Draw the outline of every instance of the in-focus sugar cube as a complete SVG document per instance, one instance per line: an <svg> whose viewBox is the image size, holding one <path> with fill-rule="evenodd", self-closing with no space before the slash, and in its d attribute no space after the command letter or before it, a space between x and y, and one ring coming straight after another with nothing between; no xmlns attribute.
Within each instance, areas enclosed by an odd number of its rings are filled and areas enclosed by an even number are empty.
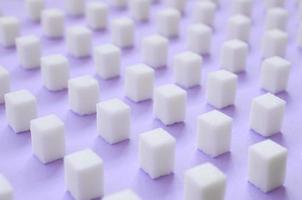
<svg viewBox="0 0 302 200"><path fill-rule="evenodd" d="M46 115L48 116L41 117L31 120L30 125L31 136L32 144L32 150L34 154L41 162L45 164L64 157L65 151L64 123L61 119L54 115Z"/></svg>
<svg viewBox="0 0 302 200"><path fill-rule="evenodd" d="M206 25L202 24L194 24L190 26L189 27L187 33L186 46L188 50L201 55L209 54L211 49L211 44L212 32L211 28Z"/></svg>
<svg viewBox="0 0 302 200"><path fill-rule="evenodd" d="M81 26L71 26L73 27L69 27L66 32L66 41L67 49L70 54L75 57L85 57L90 55L92 47L92 34L90 30L85 27Z"/></svg>
<svg viewBox="0 0 302 200"><path fill-rule="evenodd" d="M189 51L185 51L185 52L180 53L175 56L173 62L173 69L174 79L175 83L176 83L182 87L187 88L188 88L200 85L201 81L202 67L202 57L195 53Z"/></svg>
<svg viewBox="0 0 302 200"><path fill-rule="evenodd" d="M194 167L189 169L185 172L184 185L184 200L223 200L225 195L226 185L226 178L224 174L216 167L210 163L206 163Z"/></svg>
<svg viewBox="0 0 302 200"><path fill-rule="evenodd" d="M146 100L151 99L153 94L154 80L154 70L148 66L144 64L138 64L136 65L130 66L126 68L125 77L125 93L127 97L136 102L138 102Z"/></svg>
<svg viewBox="0 0 302 200"><path fill-rule="evenodd" d="M48 37L54 38L63 37L64 35L64 12L58 9L45 9L42 13L42 27L44 34Z"/></svg>
<svg viewBox="0 0 302 200"><path fill-rule="evenodd" d="M94 57L93 55L94 62L96 69L97 74L102 78L104 79L108 79L116 77L120 75L121 61L121 50L117 47L111 44L103 44L105 45L101 45L94 48Z"/></svg>
<svg viewBox="0 0 302 200"><path fill-rule="evenodd" d="M264 192L268 192L273 190L282 185L285 179L286 173L287 152L286 148L268 139L250 146L248 152L248 179L251 183Z"/></svg>
<svg viewBox="0 0 302 200"><path fill-rule="evenodd" d="M30 129L30 121L35 118L37 117L37 104L35 96L32 95L29 91L25 90L17 90L19 91L10 92L5 94L5 104L6 118L9 125L16 133L27 131Z"/></svg>
<svg viewBox="0 0 302 200"><path fill-rule="evenodd" d="M85 13L86 19L88 26L95 30L104 29L107 27L108 15L108 7L105 3L99 2L91 2L86 5Z"/></svg>
<svg viewBox="0 0 302 200"><path fill-rule="evenodd" d="M198 117L197 124L197 132L198 138L197 140L198 148L211 157L215 157L227 152L229 152L230 148L231 139L232 125L232 118L231 118L223 113L216 110L214 110L203 114Z"/></svg>
<svg viewBox="0 0 302 200"><path fill-rule="evenodd" d="M288 34L286 32L276 29L272 29L274 30L267 30L264 34L262 40L262 56L265 58L276 56L284 57L286 53L287 49L288 38Z"/></svg>
<svg viewBox="0 0 302 200"><path fill-rule="evenodd" d="M104 193L104 168L102 159L94 152L90 149L85 149L80 151L79 151L66 156L65 155L64 162L65 184L67 189L76 200L93 199L101 197Z"/></svg>
<svg viewBox="0 0 302 200"><path fill-rule="evenodd" d="M173 84L168 84L161 86L157 87L154 91L153 98L153 112L156 117L161 120L163 124L168 125L170 125L178 122L182 122L185 120L186 112L186 107L187 95L186 91L177 86Z"/></svg>
<svg viewBox="0 0 302 200"><path fill-rule="evenodd" d="M206 98L208 103L216 108L220 109L234 104L235 102L237 86L237 76L234 74L225 70L221 70L213 72L212 72L208 74L206 90Z"/></svg>
<svg viewBox="0 0 302 200"><path fill-rule="evenodd" d="M125 48L130 47L134 45L135 31L134 21L128 18L117 18L119 19L114 19L111 23L111 39L113 44L121 48Z"/></svg>
<svg viewBox="0 0 302 200"><path fill-rule="evenodd" d="M252 101L251 109L250 114L250 127L256 132L263 136L267 137L277 133L281 130L283 119L283 114L284 116L286 102L280 98L272 94L268 93L254 98Z"/></svg>
<svg viewBox="0 0 302 200"><path fill-rule="evenodd" d="M140 167L153 179L166 175L173 173L174 169L175 155L175 149L176 141L169 133L162 129L158 128L141 134L139 136L139 159Z"/></svg>
<svg viewBox="0 0 302 200"><path fill-rule="evenodd" d="M245 42L248 42L250 36L251 24L251 19L243 15L235 15L231 17L228 22L228 38L231 39L236 39L241 40Z"/></svg>
<svg viewBox="0 0 302 200"><path fill-rule="evenodd" d="M171 8L168 8L161 10L157 13L156 18L156 28L158 33L163 36L168 38L177 37L179 34L179 30L180 20L181 16L179 11L175 9Z"/></svg>
<svg viewBox="0 0 302 200"><path fill-rule="evenodd" d="M68 98L70 109L74 112L80 115L85 115L92 114L96 112L96 104L98 103L99 99L99 85L97 80L92 77L88 75L84 75L84 76L77 77L69 80L68 83Z"/></svg>
<svg viewBox="0 0 302 200"><path fill-rule="evenodd" d="M99 134L104 140L110 144L114 144L125 140L129 138L131 129L131 118L130 107L119 99L109 99L111 100L104 101L97 104L97 127Z"/></svg>
<svg viewBox="0 0 302 200"><path fill-rule="evenodd" d="M42 80L44 85L48 90L55 91L61 90L67 88L68 84L69 74L69 62L65 56L59 54L55 54L55 55L46 56L41 58L41 74Z"/></svg>

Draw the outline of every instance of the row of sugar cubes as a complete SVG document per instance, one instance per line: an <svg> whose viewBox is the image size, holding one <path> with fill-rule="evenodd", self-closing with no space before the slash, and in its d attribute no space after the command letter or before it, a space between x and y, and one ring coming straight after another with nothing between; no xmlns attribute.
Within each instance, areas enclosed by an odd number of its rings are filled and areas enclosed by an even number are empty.
<svg viewBox="0 0 302 200"><path fill-rule="evenodd" d="M254 179L257 179L257 177L253 177L251 178L251 182L254 182L257 185L258 184L259 187L262 188L263 190L269 190L269 189L266 189L261 186L261 183L257 183L257 180L254 180ZM264 127L264 131L271 128ZM190 192L187 192L186 195L190 195ZM280 175L281 178L280 178L280 181L282 179L282 176ZM152 173L151 171L153 171L151 169L150 174L152 176L151 173ZM256 129L257 128L257 125L255 125L256 127L254 129ZM203 145L199 145L201 149L202 148L201 146ZM249 173L254 174L252 172ZM268 187L266 186L267 184L264 187ZM277 111L277 113L280 113ZM257 124L257 122L254 123ZM194 170L192 170L192 173ZM255 105L253 104L253 106ZM260 130L259 132L261 132ZM43 158L41 160L43 160ZM189 197L189 199L191 198ZM53 118L53 115L52 118ZM196 57L195 57L196 58ZM173 92L172 93L173 93ZM269 96L269 95L268 95ZM25 99L26 99L26 98ZM281 109L282 110L282 109ZM263 127L262 127L263 128ZM274 128L273 128L274 129ZM210 154L210 153L209 154ZM189 174L189 173L188 174ZM282 173L281 173L282 174ZM284 174L284 173L283 173ZM188 175L189 176L189 175ZM251 175L252 176L252 175ZM189 190L189 189L188 189ZM186 190L187 191L187 190ZM188 194L187 194L188 193Z"/></svg>

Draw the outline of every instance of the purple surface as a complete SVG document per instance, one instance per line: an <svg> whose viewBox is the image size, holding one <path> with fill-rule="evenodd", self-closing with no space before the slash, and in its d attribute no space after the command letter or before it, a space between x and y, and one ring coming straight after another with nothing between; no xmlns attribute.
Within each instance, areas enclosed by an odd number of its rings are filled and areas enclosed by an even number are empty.
<svg viewBox="0 0 302 200"><path fill-rule="evenodd" d="M69 111L67 101L67 91L57 92L49 92L41 85L40 70L23 70L18 64L14 48L8 49L0 48L0 64L6 67L11 73L12 90L27 89L37 96L39 116L54 113L64 120L66 128L66 148L67 154L86 148L91 148L103 158L105 166L105 195L126 188L131 188L145 200L164 199L183 199L183 176L186 169L202 163L209 162L214 164L226 174L227 182L226 199L250 200L273 199L280 200L286 199L297 200L302 198L302 164L301 160L302 138L302 93L300 88L302 84L301 51L297 49L296 40L298 21L298 10L293 0L288 0L285 6L289 9L290 19L288 28L289 36L289 43L287 57L292 63L292 68L288 91L277 95L287 101L286 114L282 132L270 138L289 149L287 176L284 186L268 194L264 194L247 182L247 151L249 145L266 139L249 130L248 121L251 99L265 92L259 88L259 76L261 57L259 50L261 37L263 30L264 13L262 0L255 0L253 10L253 26L251 35L250 50L246 72L239 75L239 86L235 105L222 110L234 119L231 152L214 159L210 158L196 149L196 116L213 109L205 103L205 79L208 72L219 69L218 61L219 51L222 43L225 39L226 23L229 16L230 0L221 0L222 4L217 13L211 55L204 58L202 86L193 88L188 90L187 116L185 122L166 127L152 116L152 101L147 101L136 104L125 98L123 90L123 74L120 78L107 81L101 80L95 76L94 66L90 58L82 59L76 59L68 56L71 64L71 77L87 74L92 74L98 79L100 84L101 100L118 97L124 100L132 108L132 133L129 141L113 145L106 144L101 138L97 136L95 115L80 117ZM6 176L14 187L16 199L30 200L35 199L72 199L65 189L64 182L63 162L60 160L44 166L32 155L31 148L30 133L15 134L8 126L5 117L5 107L0 105L0 172ZM162 127L171 133L177 140L175 173L153 181L139 168L137 160L138 140L138 134L158 127ZM67 54L63 39L59 40L50 40L42 36L40 24L31 22L25 17L23 1L19 0L2 0L2 9L5 14L17 16L23 20L22 29L22 35L33 34L41 36L44 56L56 53ZM160 3L152 6L152 17L149 23L137 24L136 34L137 38L135 48L123 50L122 61L123 69L127 66L141 62L139 54L139 42L142 37L155 33L154 24L154 13L163 7ZM180 38L170 41L170 61L174 54L185 50L184 41L186 28L191 22L191 11L194 0L189 0L187 14L182 17ZM172 82L171 68L156 71L156 86ZM94 45L110 42L108 31L93 32ZM84 18L66 17L66 27L75 24L85 24ZM112 10L110 12L110 18L116 18L123 15L128 15L126 10ZM62 0L48 0L47 7L62 7Z"/></svg>

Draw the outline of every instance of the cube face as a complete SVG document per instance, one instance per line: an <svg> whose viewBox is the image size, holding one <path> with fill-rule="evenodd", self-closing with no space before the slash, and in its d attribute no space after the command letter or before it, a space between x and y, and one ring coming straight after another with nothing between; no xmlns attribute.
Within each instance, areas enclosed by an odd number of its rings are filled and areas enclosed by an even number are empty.
<svg viewBox="0 0 302 200"><path fill-rule="evenodd" d="M151 99L153 94L154 76L154 70L146 65L142 64L139 64L128 67L126 70L125 77L125 92L127 97L136 102L143 101L149 99Z"/></svg>
<svg viewBox="0 0 302 200"><path fill-rule="evenodd" d="M134 23L131 19L125 18L120 18L112 21L111 26L111 39L113 44L121 48L125 48L133 46L134 44L135 30Z"/></svg>
<svg viewBox="0 0 302 200"><path fill-rule="evenodd" d="M127 6L127 2L129 1L126 0L111 0L110 3L111 5L118 8L122 8Z"/></svg>
<svg viewBox="0 0 302 200"><path fill-rule="evenodd" d="M110 144L114 144L125 140L129 138L130 134L131 123L130 108L129 106L118 99L112 99L107 101L97 104L97 129L99 133L99 134L104 140ZM116 124L120 124L117 127Z"/></svg>
<svg viewBox="0 0 302 200"><path fill-rule="evenodd" d="M273 93L277 93L286 90L287 88L288 81L290 72L290 62L280 57L272 57L263 61L261 69L261 87L269 92Z"/></svg>
<svg viewBox="0 0 302 200"><path fill-rule="evenodd" d="M153 35L151 36L145 37L142 41L142 54L143 62L152 67L155 68L163 67L167 65L168 49L168 40L165 38L159 35Z"/></svg>
<svg viewBox="0 0 302 200"><path fill-rule="evenodd" d="M31 120L30 125L33 152L38 158L41 162L46 163L59 159L64 157L65 151L64 125L64 124L59 118L54 115L49 115L47 116L38 118Z"/></svg>
<svg viewBox="0 0 302 200"><path fill-rule="evenodd" d="M188 51L179 54L174 57L173 65L174 75L174 81L179 85L185 88L189 88L191 87L200 85L201 79L201 73L202 57L197 54Z"/></svg>
<svg viewBox="0 0 302 200"><path fill-rule="evenodd" d="M220 109L230 105L233 105L235 101L236 96L237 84L237 76L234 74L230 72L223 70L218 70L220 71L213 72L208 75L207 84L206 88L207 86L206 94L207 102L216 108Z"/></svg>
<svg viewBox="0 0 302 200"><path fill-rule="evenodd" d="M84 27L78 26L74 26L67 29L66 38L67 49L70 54L75 57L85 57L90 55L92 46L92 34L90 30Z"/></svg>
<svg viewBox="0 0 302 200"><path fill-rule="evenodd" d="M41 47L40 39L35 36L31 35L27 36L23 36L16 39L16 43L18 58L21 65L23 67L26 69L29 69L36 68L40 67Z"/></svg>
<svg viewBox="0 0 302 200"><path fill-rule="evenodd" d="M274 29L275 30L270 30L266 31L263 37L262 44L262 54L264 58L273 57L275 56L284 57L286 53L288 40L288 34L280 30Z"/></svg>
<svg viewBox="0 0 302 200"><path fill-rule="evenodd" d="M161 86L155 89L153 96L153 112L155 116L159 119L166 125L170 125L175 123L184 121L185 120L186 110L186 104L187 94L184 90L177 86L172 84L166 84L168 85Z"/></svg>
<svg viewBox="0 0 302 200"><path fill-rule="evenodd" d="M65 57L61 55L50 55L52 56L42 57L41 60L41 71L42 79L44 86L48 89L52 91L56 91L61 90L67 88L68 84L69 74L69 63L66 57Z"/></svg>
<svg viewBox="0 0 302 200"><path fill-rule="evenodd" d="M265 21L265 25L266 29L271 30L276 29L285 30L287 26L288 16L288 12L286 9L282 8L272 8L267 11L267 13Z"/></svg>
<svg viewBox="0 0 302 200"><path fill-rule="evenodd" d="M129 8L130 14L133 19L137 21L144 21L148 20L150 11L150 0L130 0L129 3Z"/></svg>
<svg viewBox="0 0 302 200"><path fill-rule="evenodd" d="M86 18L86 19L88 26L95 30L101 29L105 29L107 25L108 12L108 8L106 4L99 2L92 2L87 4L85 12Z"/></svg>
<svg viewBox="0 0 302 200"><path fill-rule="evenodd" d="M64 0L65 8L68 14L72 16L79 16L84 14L85 10L85 1L83 0Z"/></svg>
<svg viewBox="0 0 302 200"><path fill-rule="evenodd" d="M230 150L231 131L232 127L232 119L226 115L218 111L214 110L214 111L209 112L199 116L198 119L197 129L198 139L198 148L204 152L212 157L215 157L227 152Z"/></svg>
<svg viewBox="0 0 302 200"><path fill-rule="evenodd" d="M18 90L20 91L10 92L6 94L5 93L5 98L6 116L8 123L10 126L14 131L14 132L19 133L24 131L28 131L30 128L30 121L35 118L36 118L37 114L36 103L36 99L31 93L26 90Z"/></svg>
<svg viewBox="0 0 302 200"><path fill-rule="evenodd" d="M15 40L20 34L20 20L14 17L5 16L1 16L0 21L0 44L5 47L10 47L15 45Z"/></svg>
<svg viewBox="0 0 302 200"><path fill-rule="evenodd" d="M261 142L260 142L249 147L248 156L248 177L249 181L257 187L264 192L268 192L282 185L284 181L286 172L287 149L276 143L270 140L266 140Z"/></svg>
<svg viewBox="0 0 302 200"><path fill-rule="evenodd" d="M103 195L103 162L101 158L95 153L89 149L84 149L86 150L79 151L69 155L65 156L64 160L65 182L67 189L72 195L76 199L93 199L99 197Z"/></svg>
<svg viewBox="0 0 302 200"><path fill-rule="evenodd" d="M205 25L201 24L194 24L189 27L187 35L187 40L186 45L188 50L198 54L200 54L202 55L210 53L211 41L212 33L211 28Z"/></svg>
<svg viewBox="0 0 302 200"><path fill-rule="evenodd" d="M92 114L96 112L96 105L99 99L99 86L97 80L96 80L90 76L83 76L75 78L74 78L68 81L68 92L69 104L72 111L80 115L85 115Z"/></svg>
<svg viewBox="0 0 302 200"><path fill-rule="evenodd" d="M250 17L252 8L252 2L253 4L252 0L234 0L232 1L231 10L232 14L235 15L239 14L244 15L248 17Z"/></svg>
<svg viewBox="0 0 302 200"><path fill-rule="evenodd" d="M179 32L180 14L178 10L172 8L169 8L162 10L157 13L156 20L156 24L157 32L161 35L165 37L170 38L178 36Z"/></svg>
<svg viewBox="0 0 302 200"><path fill-rule="evenodd" d="M148 132L142 133L139 137L139 159L140 167L153 179L172 173L174 169L175 149L176 140L168 133L162 129L158 128Z"/></svg>
<svg viewBox="0 0 302 200"><path fill-rule="evenodd" d="M265 0L265 5L267 9L279 7L283 7L284 6L284 2L286 1L283 0Z"/></svg>
<svg viewBox="0 0 302 200"><path fill-rule="evenodd" d="M122 200L120 199L127 200L141 200L141 198L135 193L131 190L130 189L127 189L123 190L119 192L113 193L115 194L108 195L103 198L103 200Z"/></svg>
<svg viewBox="0 0 302 200"><path fill-rule="evenodd" d="M64 14L61 10L57 9L47 9L42 12L42 27L44 34L48 37L54 38L61 37L64 35Z"/></svg>
<svg viewBox="0 0 302 200"><path fill-rule="evenodd" d="M12 200L14 199L13 194L13 189L11 185L4 176L0 174L0 199L3 200Z"/></svg>
<svg viewBox="0 0 302 200"><path fill-rule="evenodd" d="M8 72L4 67L0 66L0 104L4 103L4 95L9 92L10 88L10 77Z"/></svg>
<svg viewBox="0 0 302 200"><path fill-rule="evenodd" d="M167 6L175 9L179 11L180 12L184 12L185 9L187 4L187 0L166 0L166 2Z"/></svg>
<svg viewBox="0 0 302 200"><path fill-rule="evenodd" d="M104 44L106 45L99 46L94 49L94 62L96 69L97 74L102 78L104 79L108 79L116 77L120 75L121 57L121 52L119 48L113 45L109 44Z"/></svg>
<svg viewBox="0 0 302 200"><path fill-rule="evenodd" d="M231 17L229 21L228 22L228 38L232 40L233 39L237 39L246 42L249 40L251 25L251 20L247 17L243 15L236 15L232 17Z"/></svg>
<svg viewBox="0 0 302 200"><path fill-rule="evenodd" d="M216 7L215 3L214 3L210 1L203 1L205 2L200 2L196 3L194 8L193 11L193 22L197 23L201 23L209 26L213 26L215 14Z"/></svg>
<svg viewBox="0 0 302 200"><path fill-rule="evenodd" d="M246 59L248 52L248 47L246 43L242 41L235 39L234 40L230 40L224 43L221 50L220 61L221 68L232 72L237 73L245 70L246 60Z"/></svg>
<svg viewBox="0 0 302 200"><path fill-rule="evenodd" d="M277 133L281 130L284 112L285 112L285 106L286 102L278 97L273 95L269 93L262 95L253 99L250 114L250 127L256 132L263 136L267 137Z"/></svg>
<svg viewBox="0 0 302 200"><path fill-rule="evenodd" d="M42 10L44 9L45 5L45 1L43 0L28 0L24 1L26 2L25 6L26 8L27 14L30 19L34 21L39 21L41 17Z"/></svg>
<svg viewBox="0 0 302 200"><path fill-rule="evenodd" d="M223 200L224 198L226 183L226 178L224 174L217 168L213 165L209 163L204 163L206 164L199 165L190 169L185 172L185 176L184 185L185 195L184 200L198 200L202 199L207 200Z"/></svg>

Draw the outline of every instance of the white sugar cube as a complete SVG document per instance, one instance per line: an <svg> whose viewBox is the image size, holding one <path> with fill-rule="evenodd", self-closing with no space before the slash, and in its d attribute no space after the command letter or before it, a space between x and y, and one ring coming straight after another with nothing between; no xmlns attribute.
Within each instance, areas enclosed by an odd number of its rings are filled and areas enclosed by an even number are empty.
<svg viewBox="0 0 302 200"><path fill-rule="evenodd" d="M288 38L288 34L287 33L280 30L274 29L272 30L267 30L264 34L262 40L262 54L264 58L266 58L276 56L284 57L286 53L287 49Z"/></svg>
<svg viewBox="0 0 302 200"><path fill-rule="evenodd" d="M134 23L131 19L127 18L120 18L113 20L111 23L111 37L112 43L118 46L118 47L125 48L130 47L134 45L135 31Z"/></svg>
<svg viewBox="0 0 302 200"><path fill-rule="evenodd" d="M67 88L68 84L69 74L69 62L65 56L57 54L56 55L52 55L43 57L41 59L41 73L42 81L44 85L48 90L55 91L61 90Z"/></svg>
<svg viewBox="0 0 302 200"><path fill-rule="evenodd" d="M184 185L184 194L185 192L184 199L187 200L223 200L225 195L226 185L226 178L224 174L216 167L210 163L206 163L194 167L190 169L185 172Z"/></svg>
<svg viewBox="0 0 302 200"><path fill-rule="evenodd" d="M0 44L5 47L10 47L15 45L15 40L20 34L20 29L21 25L20 24L20 20L15 17L5 16L1 16L0 19Z"/></svg>
<svg viewBox="0 0 302 200"><path fill-rule="evenodd" d="M107 195L102 199L105 200L141 200L141 198L135 193L131 190L130 189L126 189L109 195Z"/></svg>
<svg viewBox="0 0 302 200"><path fill-rule="evenodd" d="M236 39L225 41L221 49L220 56L220 64L221 68L230 71L234 73L238 73L244 71L246 67L246 61L248 53L248 45L244 42L240 40Z"/></svg>
<svg viewBox="0 0 302 200"><path fill-rule="evenodd" d="M130 107L119 99L111 99L97 104L97 129L99 133L99 134L104 140L110 144L114 144L125 140L129 138L131 125L130 124L131 120L130 111Z"/></svg>
<svg viewBox="0 0 302 200"><path fill-rule="evenodd" d="M249 147L248 154L248 180L257 187L264 192L268 192L273 190L282 185L284 181L286 174L287 150L286 148L276 143L271 140L266 140L255 144Z"/></svg>
<svg viewBox="0 0 302 200"><path fill-rule="evenodd" d="M236 75L230 72L224 70L220 70L218 71L212 72L208 74L206 90L206 98L208 103L216 108L220 109L234 104L236 96L237 84L237 79L238 79Z"/></svg>
<svg viewBox="0 0 302 200"><path fill-rule="evenodd" d="M255 98L252 101L251 109L250 114L250 127L256 132L263 136L267 137L277 133L281 130L284 112L285 112L285 108L286 102L280 98L269 93L262 95Z"/></svg>
<svg viewBox="0 0 302 200"><path fill-rule="evenodd" d="M107 24L108 13L108 9L107 5L101 2L91 2L87 4L85 11L86 21L89 27L90 27L95 30L104 29L106 28Z"/></svg>
<svg viewBox="0 0 302 200"><path fill-rule="evenodd" d="M31 136L32 144L32 148L33 152L41 162L45 164L64 157L65 151L64 125L63 121L54 115L50 115L42 117L31 120L30 125Z"/></svg>
<svg viewBox="0 0 302 200"><path fill-rule="evenodd" d="M85 27L81 26L73 26L69 28L68 27L66 34L66 41L67 49L70 54L75 57L85 57L90 55L92 46L92 34L90 30Z"/></svg>
<svg viewBox="0 0 302 200"><path fill-rule="evenodd" d="M150 11L150 0L129 0L129 11L132 18L137 21L145 21L149 19Z"/></svg>
<svg viewBox="0 0 302 200"><path fill-rule="evenodd" d="M188 50L201 55L208 54L210 53L211 45L212 32L211 28L205 25L201 24L194 24L190 26L189 26L187 34L186 45L186 46Z"/></svg>
<svg viewBox="0 0 302 200"><path fill-rule="evenodd" d="M35 36L31 35L27 36L18 37L16 40L17 55L21 66L26 69L39 68L40 66L40 59L42 52L41 47L41 43L39 38Z"/></svg>
<svg viewBox="0 0 302 200"><path fill-rule="evenodd" d="M169 7L176 9L181 12L184 12L186 8L187 2L187 0L165 0L166 5Z"/></svg>
<svg viewBox="0 0 302 200"><path fill-rule="evenodd" d="M198 141L198 148L208 155L215 157L227 152L230 150L230 146L232 127L232 118L216 110L203 114L198 117L197 127Z"/></svg>
<svg viewBox="0 0 302 200"><path fill-rule="evenodd" d="M285 0L264 0L265 5L267 9L278 7L283 7L285 2Z"/></svg>
<svg viewBox="0 0 302 200"><path fill-rule="evenodd" d="M286 9L282 8L273 8L268 10L266 15L265 22L266 29L275 29L286 30L287 26L288 16L288 12Z"/></svg>
<svg viewBox="0 0 302 200"><path fill-rule="evenodd" d="M55 38L64 36L64 12L58 9L45 9L42 13L42 27L44 34L48 37Z"/></svg>
<svg viewBox="0 0 302 200"><path fill-rule="evenodd" d="M156 117L161 120L163 124L168 125L174 124L175 123L182 122L185 120L186 112L186 107L187 95L186 91L175 85L171 84L167 84L162 86L158 87L154 90L153 99L153 112Z"/></svg>
<svg viewBox="0 0 302 200"><path fill-rule="evenodd" d="M26 0L25 3L26 10L27 14L31 20L36 21L40 20L41 16L41 14L45 6L45 0Z"/></svg>
<svg viewBox="0 0 302 200"><path fill-rule="evenodd" d="M85 10L85 0L64 0L64 3L65 9L68 14L72 16L79 16L84 14Z"/></svg>
<svg viewBox="0 0 302 200"><path fill-rule="evenodd" d="M102 78L104 79L108 79L116 77L120 75L121 59L121 50L117 47L113 45L109 44L103 44L105 45L98 46L94 48L94 56L93 56L97 74Z"/></svg>
<svg viewBox="0 0 302 200"><path fill-rule="evenodd" d="M104 192L104 168L102 159L94 152L90 149L86 149L71 154L64 157L64 162L65 184L67 189L76 200L93 199L98 198L102 196Z"/></svg>
<svg viewBox="0 0 302 200"><path fill-rule="evenodd" d="M244 41L244 42L248 42L250 36L251 24L251 20L247 17L243 15L235 15L229 19L228 24L228 39L236 39Z"/></svg>
<svg viewBox="0 0 302 200"><path fill-rule="evenodd" d="M68 82L68 97L70 108L72 111L80 115L85 115L92 114L96 112L96 105L99 100L99 85L97 81L93 77L86 75L82 76L71 79Z"/></svg>
<svg viewBox="0 0 302 200"><path fill-rule="evenodd" d="M139 136L139 163L141 168L153 179L166 175L173 173L174 169L175 155L175 149L176 141L169 133L162 129L158 128L141 134Z"/></svg>
<svg viewBox="0 0 302 200"><path fill-rule="evenodd" d="M168 40L165 38L159 35L152 35L143 38L141 46L142 55L142 59L144 63L154 68L156 68L163 67L167 65L168 51Z"/></svg>
<svg viewBox="0 0 302 200"><path fill-rule="evenodd" d="M204 1L202 2L197 2L194 7L192 11L192 14L193 22L198 23L202 23L209 26L213 26L214 25L215 13L216 8L216 4L210 1Z"/></svg>
<svg viewBox="0 0 302 200"><path fill-rule="evenodd" d="M180 53L175 56L173 62L173 69L174 79L175 83L176 83L182 87L187 88L188 88L200 85L201 81L202 67L202 57L197 54L194 53L189 51L185 51L185 52Z"/></svg>
<svg viewBox="0 0 302 200"><path fill-rule="evenodd" d="M9 73L4 67L0 66L0 104L4 103L4 98L5 94L9 92L10 88L10 77Z"/></svg>
<svg viewBox="0 0 302 200"><path fill-rule="evenodd" d="M113 6L119 8L123 8L127 6L129 0L106 0Z"/></svg>
<svg viewBox="0 0 302 200"><path fill-rule="evenodd" d="M156 15L156 22L155 20L157 32L161 35L165 37L170 38L178 36L179 32L179 28L180 20L181 16L178 10L171 8L165 8L167 9L160 10Z"/></svg>
<svg viewBox="0 0 302 200"><path fill-rule="evenodd" d="M14 198L13 189L11 185L5 177L1 174L0 175L0 199L3 200L13 200Z"/></svg>
<svg viewBox="0 0 302 200"><path fill-rule="evenodd" d="M125 77L125 92L127 97L136 102L147 100L152 98L153 93L154 77L154 70L146 65L142 64L138 64L126 68Z"/></svg>
<svg viewBox="0 0 302 200"><path fill-rule="evenodd" d="M232 0L231 9L231 11L233 15L237 15L239 14L244 15L249 17L251 14L252 10L252 6L253 0Z"/></svg>
<svg viewBox="0 0 302 200"><path fill-rule="evenodd" d="M269 92L273 93L277 93L286 90L287 88L288 81L290 72L290 62L280 57L271 57L263 61L261 68L261 79L260 77L261 83L261 87Z"/></svg>
<svg viewBox="0 0 302 200"><path fill-rule="evenodd" d="M30 129L30 121L35 118L36 118L37 114L37 104L35 96L32 95L29 91L25 90L17 90L19 91L10 92L5 94L5 102L6 118L9 125L16 133L27 131Z"/></svg>

